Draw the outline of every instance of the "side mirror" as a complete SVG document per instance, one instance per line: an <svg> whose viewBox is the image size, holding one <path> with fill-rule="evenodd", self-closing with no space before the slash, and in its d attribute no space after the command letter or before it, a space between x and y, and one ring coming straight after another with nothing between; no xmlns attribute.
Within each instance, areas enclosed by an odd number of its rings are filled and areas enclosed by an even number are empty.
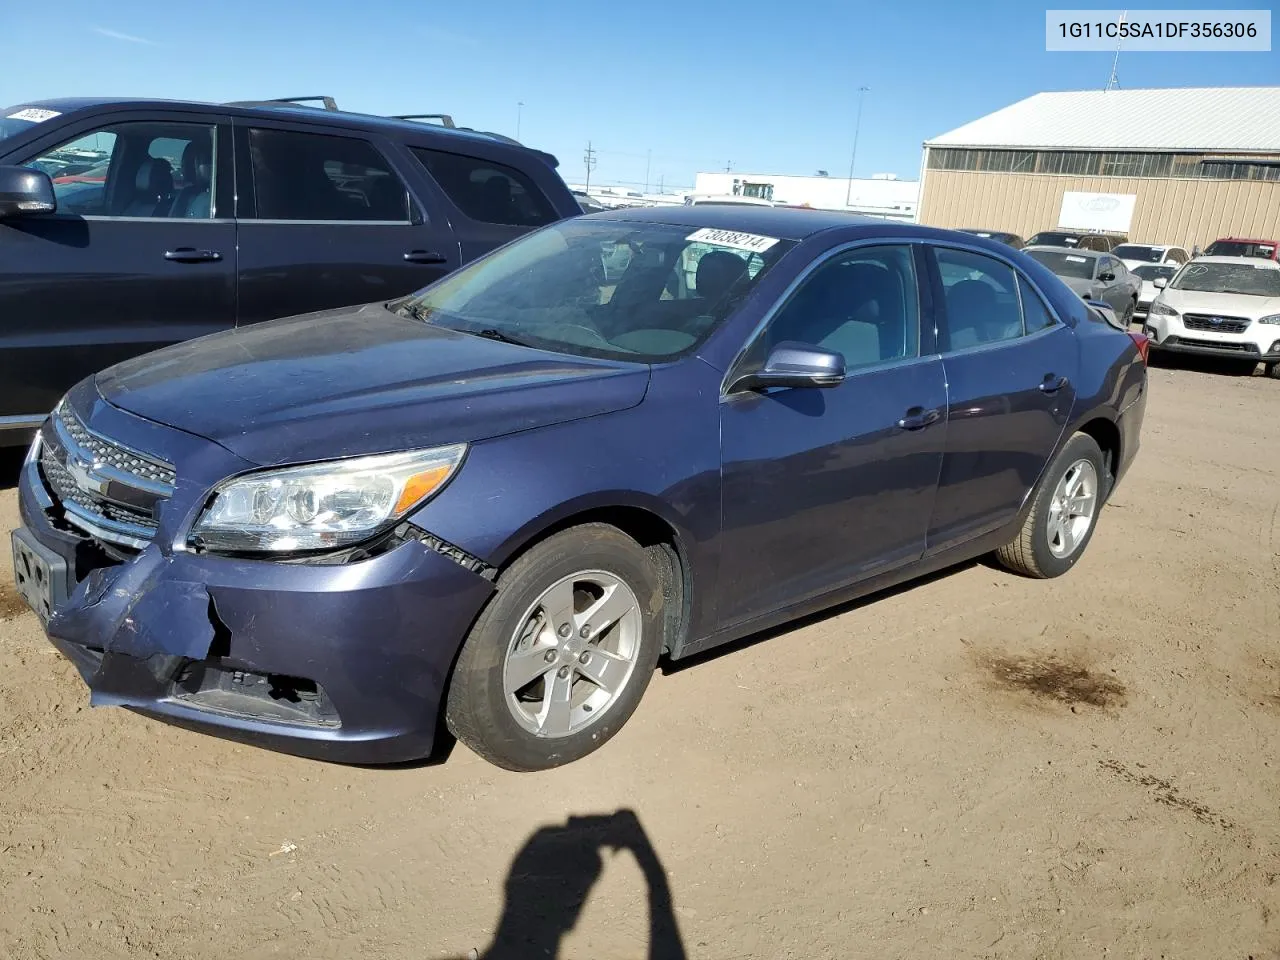
<svg viewBox="0 0 1280 960"><path fill-rule="evenodd" d="M776 344L759 370L740 377L733 385L734 390L759 390L775 387L802 388L807 387L833 387L843 382L845 375L845 362L842 354L796 342L789 341Z"/></svg>
<svg viewBox="0 0 1280 960"><path fill-rule="evenodd" d="M46 214L55 212L57 207L52 181L45 172L18 166L0 166L0 219L33 214Z"/></svg>
<svg viewBox="0 0 1280 960"><path fill-rule="evenodd" d="M1108 283L1115 280L1115 274L1109 271L1098 274L1098 280L1101 282Z"/></svg>
<svg viewBox="0 0 1280 960"><path fill-rule="evenodd" d="M1155 288L1160 289L1164 289L1167 285L1168 281L1167 278L1159 277L1152 281Z"/></svg>

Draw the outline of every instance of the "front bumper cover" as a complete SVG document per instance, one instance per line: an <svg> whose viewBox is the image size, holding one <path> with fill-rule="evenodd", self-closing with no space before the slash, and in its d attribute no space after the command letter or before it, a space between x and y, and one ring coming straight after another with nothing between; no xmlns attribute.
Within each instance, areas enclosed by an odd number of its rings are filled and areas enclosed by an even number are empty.
<svg viewBox="0 0 1280 960"><path fill-rule="evenodd" d="M492 582L420 540L409 539L368 560L327 565L227 558L168 549L162 536L126 562L106 558L89 536L61 527L45 509L38 466L26 465L19 486L20 515L29 537L64 561L68 574L65 597L46 622L49 639L76 667L91 690L91 704L123 706L163 720L291 753L344 762L381 763L423 758L433 751L447 679L461 642L492 591ZM298 703L272 702L278 691L303 697ZM189 507L178 494L165 510L178 513Z"/></svg>

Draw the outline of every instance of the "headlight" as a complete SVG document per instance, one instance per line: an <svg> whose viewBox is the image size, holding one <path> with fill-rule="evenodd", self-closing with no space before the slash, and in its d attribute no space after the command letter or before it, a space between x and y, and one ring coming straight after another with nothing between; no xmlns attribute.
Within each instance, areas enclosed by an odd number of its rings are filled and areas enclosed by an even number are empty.
<svg viewBox="0 0 1280 960"><path fill-rule="evenodd" d="M1156 300L1151 305L1149 311L1151 315L1179 316L1179 311L1160 300Z"/></svg>
<svg viewBox="0 0 1280 960"><path fill-rule="evenodd" d="M1272 325L1280 325L1280 314L1276 314L1274 315L1270 315L1259 318L1258 323Z"/></svg>
<svg viewBox="0 0 1280 960"><path fill-rule="evenodd" d="M392 524L440 490L456 471L466 451L465 443L433 449L356 458L250 473L221 482L190 533L189 542L201 549L228 552L285 552L340 548L360 542Z"/></svg>

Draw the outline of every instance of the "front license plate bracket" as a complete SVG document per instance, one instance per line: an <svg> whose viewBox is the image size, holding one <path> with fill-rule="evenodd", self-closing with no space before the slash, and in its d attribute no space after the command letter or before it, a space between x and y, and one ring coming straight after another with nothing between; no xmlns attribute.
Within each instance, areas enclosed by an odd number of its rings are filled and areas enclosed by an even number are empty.
<svg viewBox="0 0 1280 960"><path fill-rule="evenodd" d="M62 557L38 543L24 528L12 531L13 561L16 587L19 594L43 622L47 624L56 609L66 602L68 594L67 564Z"/></svg>

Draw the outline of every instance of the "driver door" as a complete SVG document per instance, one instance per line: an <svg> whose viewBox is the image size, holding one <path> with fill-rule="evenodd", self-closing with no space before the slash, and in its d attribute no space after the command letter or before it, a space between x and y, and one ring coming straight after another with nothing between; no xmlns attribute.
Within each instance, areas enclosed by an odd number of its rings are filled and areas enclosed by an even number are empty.
<svg viewBox="0 0 1280 960"><path fill-rule="evenodd" d="M921 351L922 303L913 248L904 242L845 247L828 256L794 290L760 332L726 382L761 365L774 345L792 340L843 354L847 376L838 386L729 391L721 399L723 526L718 608L722 627L739 624L921 557L945 446L947 395L941 360L932 353L931 335ZM925 317L924 330L932 331L931 317Z"/></svg>

